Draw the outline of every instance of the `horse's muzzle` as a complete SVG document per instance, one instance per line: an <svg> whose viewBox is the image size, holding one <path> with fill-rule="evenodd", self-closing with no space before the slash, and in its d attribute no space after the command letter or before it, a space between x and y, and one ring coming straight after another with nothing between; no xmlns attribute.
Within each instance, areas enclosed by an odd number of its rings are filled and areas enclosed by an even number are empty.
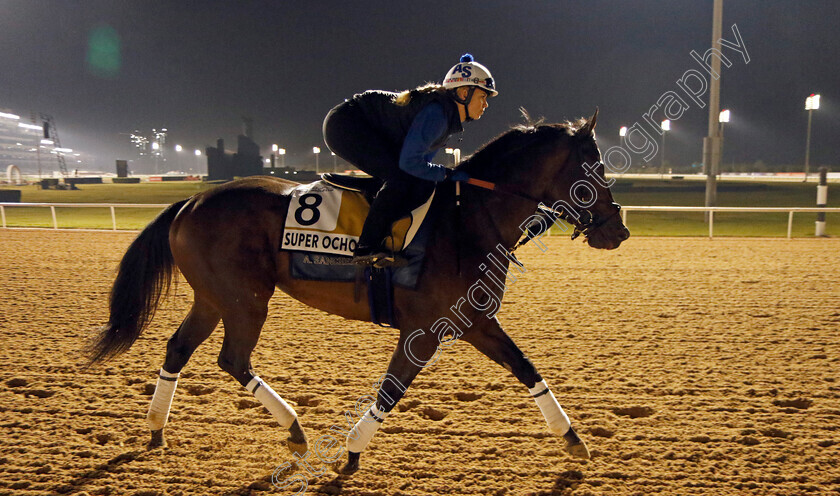
<svg viewBox="0 0 840 496"><path fill-rule="evenodd" d="M619 247L621 243L630 237L630 232L622 222L618 216L615 221L606 223L600 226L587 236L587 243L594 248L611 250Z"/></svg>

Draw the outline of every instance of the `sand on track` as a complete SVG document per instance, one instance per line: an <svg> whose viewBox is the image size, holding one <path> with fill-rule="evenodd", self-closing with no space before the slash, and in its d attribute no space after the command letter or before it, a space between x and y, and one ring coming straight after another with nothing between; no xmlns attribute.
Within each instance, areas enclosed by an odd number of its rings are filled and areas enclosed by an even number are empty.
<svg viewBox="0 0 840 496"><path fill-rule="evenodd" d="M572 461L562 451L562 440L550 434L528 391L506 371L464 343L457 343L421 374L363 454L361 471L345 479L330 473L310 478L307 494L378 495L480 494L485 495L704 494L839 494L840 485L840 240L698 239L632 238L615 251L601 252L559 237L549 240L547 253L528 245L519 254L529 271L510 287L498 319L536 365L592 450L591 462ZM282 444L285 434L247 392L216 366L222 326L199 348L183 372L167 427L168 449L147 450L146 413L167 340L187 311L192 291L180 283L131 351L106 364L89 370L80 368L82 342L107 319L107 299L115 268L134 234L0 230L0 494L114 494L147 495L293 494L270 486L272 471L291 459ZM395 331L325 315L277 293L252 361L257 372L295 407L311 442L330 431L384 372L397 338Z"/></svg>

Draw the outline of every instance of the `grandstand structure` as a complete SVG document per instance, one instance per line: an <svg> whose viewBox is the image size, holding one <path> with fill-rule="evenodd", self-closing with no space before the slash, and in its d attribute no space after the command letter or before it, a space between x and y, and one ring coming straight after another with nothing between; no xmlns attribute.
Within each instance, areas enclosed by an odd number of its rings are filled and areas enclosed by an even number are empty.
<svg viewBox="0 0 840 496"><path fill-rule="evenodd" d="M49 115L32 113L28 116L22 116L11 110L0 107L0 168L4 170L13 165L26 174L53 175L52 171L59 170L63 176L67 177L67 170L64 160L64 155L73 151L61 148L54 120Z"/></svg>

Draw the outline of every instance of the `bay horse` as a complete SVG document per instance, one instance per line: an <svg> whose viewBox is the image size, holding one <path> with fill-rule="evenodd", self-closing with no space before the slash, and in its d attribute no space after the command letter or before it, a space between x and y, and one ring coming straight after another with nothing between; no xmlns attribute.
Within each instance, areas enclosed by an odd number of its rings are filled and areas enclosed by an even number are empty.
<svg viewBox="0 0 840 496"><path fill-rule="evenodd" d="M629 236L604 177L604 168L594 134L598 110L590 118L559 124L531 123L515 127L493 140L457 167L471 176L469 183L460 183L460 206L456 205L453 183L440 186L430 212L435 223L429 240L424 269L414 289L394 287L393 308L400 336L374 401L346 434L347 463L339 470L345 474L357 471L361 452L420 371L453 339L462 339L513 374L530 391L553 433L564 438L566 451L577 458L589 458L588 450L537 369L504 331L496 317L515 258L509 251L537 219L547 227L545 217L533 214L542 205L565 217L593 248L614 249ZM122 258L110 295L110 320L92 340L88 353L93 364L127 351L148 324L176 269L180 271L195 293L189 313L167 343L166 354L147 417L152 447L165 445L163 432L180 372L198 346L212 333L221 319L225 333L217 364L251 392L289 433L288 448L300 461L308 452L307 438L292 407L256 374L249 361L268 313L268 302L277 288L309 306L353 320L372 321L365 288L350 282L326 282L292 279L288 252L279 249L294 182L260 175L231 182L170 205L137 236ZM330 457L337 464L345 448ZM335 437L329 446L341 445Z"/></svg>

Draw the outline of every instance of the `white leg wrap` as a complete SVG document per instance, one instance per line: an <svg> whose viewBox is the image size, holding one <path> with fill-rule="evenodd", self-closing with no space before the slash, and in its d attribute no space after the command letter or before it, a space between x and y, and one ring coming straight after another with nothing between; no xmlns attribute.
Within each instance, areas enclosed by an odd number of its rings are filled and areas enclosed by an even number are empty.
<svg viewBox="0 0 840 496"><path fill-rule="evenodd" d="M552 432L559 435L564 435L570 429L570 421L544 380L536 383L534 387L528 390L534 398Z"/></svg>
<svg viewBox="0 0 840 496"><path fill-rule="evenodd" d="M269 386L256 376L246 385L246 389L253 394L260 403L265 406L281 426L288 430L297 418L295 411Z"/></svg>
<svg viewBox="0 0 840 496"><path fill-rule="evenodd" d="M361 453L366 447L387 416L389 412L381 412L374 403L363 417L358 421L350 432L347 439L347 447L348 451L356 453Z"/></svg>
<svg viewBox="0 0 840 496"><path fill-rule="evenodd" d="M147 422L151 430L156 431L161 429L166 425L168 418L178 379L180 373L174 374L167 372L161 367L159 376L153 397L147 416Z"/></svg>

